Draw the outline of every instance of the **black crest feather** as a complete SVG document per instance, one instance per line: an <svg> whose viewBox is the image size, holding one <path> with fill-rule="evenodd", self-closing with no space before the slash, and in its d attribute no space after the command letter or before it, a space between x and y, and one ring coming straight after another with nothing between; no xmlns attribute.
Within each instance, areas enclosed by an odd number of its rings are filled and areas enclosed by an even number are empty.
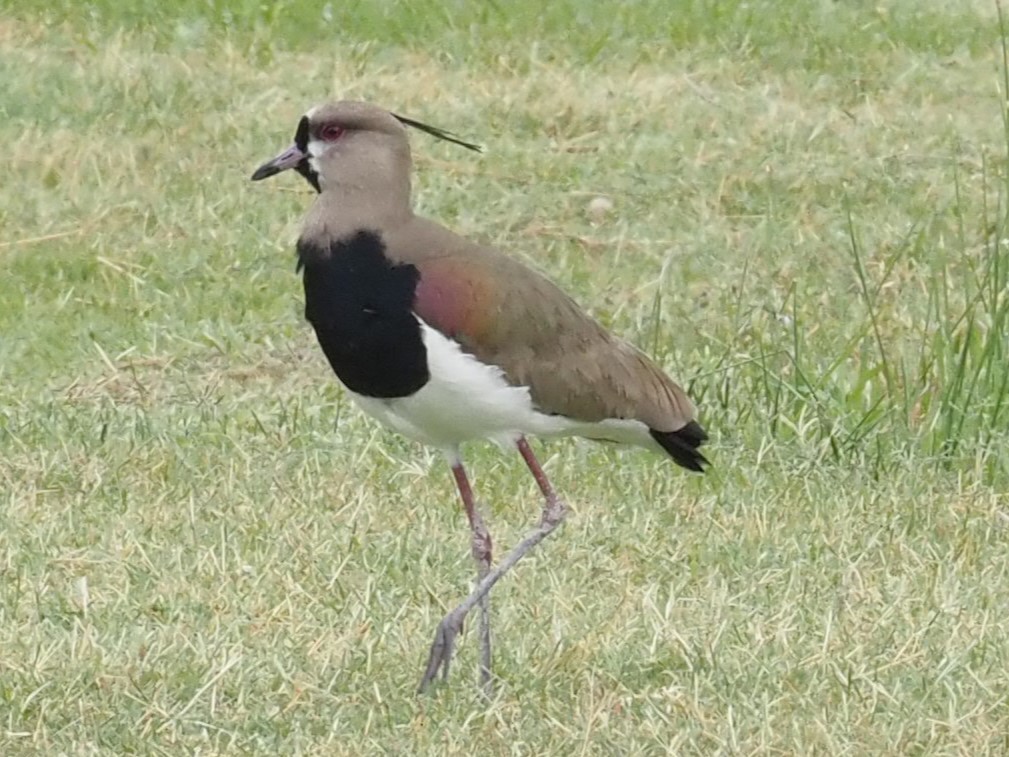
<svg viewBox="0 0 1009 757"><path fill-rule="evenodd" d="M417 129L437 138L449 142L459 145L467 149L477 152L482 152L482 148L477 144L468 142L448 131L393 113L392 115L404 125Z"/></svg>

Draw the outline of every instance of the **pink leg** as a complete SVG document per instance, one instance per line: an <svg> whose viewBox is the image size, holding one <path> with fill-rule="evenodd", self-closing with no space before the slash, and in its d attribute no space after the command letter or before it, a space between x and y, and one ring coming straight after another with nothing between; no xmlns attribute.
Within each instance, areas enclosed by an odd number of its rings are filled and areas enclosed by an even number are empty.
<svg viewBox="0 0 1009 757"><path fill-rule="evenodd" d="M502 561L498 566L486 573L470 595L446 616L440 623L430 650L427 667L419 687L419 692L425 691L441 669L443 678L447 676L455 640L469 611L487 595L493 586L515 563L556 529L566 514L566 505L555 493L546 475L525 439L521 437L517 443L518 449L535 479L544 497L544 506L540 524L521 541ZM469 486L460 465L460 470L467 491ZM465 503L467 496L461 483L460 490ZM461 479L454 467L457 483ZM469 498L472 505L472 492L469 490ZM474 546L477 541L474 528ZM489 555L489 540L488 536L488 559ZM471 524L475 522L471 516Z"/></svg>
<svg viewBox="0 0 1009 757"><path fill-rule="evenodd" d="M559 498L525 438L521 436L516 444L520 453L533 476L545 499L545 503L542 517L544 523L558 523L563 519L566 509L565 503Z"/></svg>
<svg viewBox="0 0 1009 757"><path fill-rule="evenodd" d="M471 529L471 551L478 569L477 584L484 579L490 570L492 551L492 542L491 537L477 508L473 491L465 470L460 461L451 467ZM480 599L480 683L489 696L491 692L491 642L489 592ZM449 660L445 660L443 676L447 676Z"/></svg>

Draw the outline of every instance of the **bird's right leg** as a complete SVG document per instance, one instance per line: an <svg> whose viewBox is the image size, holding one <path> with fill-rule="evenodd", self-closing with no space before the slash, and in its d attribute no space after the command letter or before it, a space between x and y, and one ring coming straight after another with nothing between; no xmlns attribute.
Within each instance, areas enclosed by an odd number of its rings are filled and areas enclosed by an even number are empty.
<svg viewBox="0 0 1009 757"><path fill-rule="evenodd" d="M418 692L423 693L441 669L443 678L447 676L455 639L467 614L478 602L482 602L496 582L527 553L555 530L562 521L567 511L566 506L553 489L546 475L525 439L521 437L517 442L517 446L544 497L544 504L540 524L531 532L492 570L487 573L469 596L446 616L440 623L430 650L428 662Z"/></svg>

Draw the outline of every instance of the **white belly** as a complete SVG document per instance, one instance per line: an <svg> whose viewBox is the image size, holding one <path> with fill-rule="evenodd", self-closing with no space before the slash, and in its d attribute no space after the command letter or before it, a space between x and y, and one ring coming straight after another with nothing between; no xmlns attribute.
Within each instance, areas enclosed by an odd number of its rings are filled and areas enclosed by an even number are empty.
<svg viewBox="0 0 1009 757"><path fill-rule="evenodd" d="M528 387L510 386L499 367L484 364L461 349L460 345L421 321L422 333L426 349L430 378L427 384L411 396L391 399L369 397L349 392L364 411L406 436L454 454L462 442L477 439L489 439L506 446L524 435L579 435L657 448L645 424L634 420L613 419L595 423L585 423L563 417L544 414L534 408Z"/></svg>

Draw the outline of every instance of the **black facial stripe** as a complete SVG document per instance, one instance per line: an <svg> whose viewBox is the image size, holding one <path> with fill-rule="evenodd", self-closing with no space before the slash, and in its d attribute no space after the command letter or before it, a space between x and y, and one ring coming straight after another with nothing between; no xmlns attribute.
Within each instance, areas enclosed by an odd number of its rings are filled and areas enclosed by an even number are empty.
<svg viewBox="0 0 1009 757"><path fill-rule="evenodd" d="M312 168L308 158L306 157L295 166L295 170L314 188L317 193L321 191L318 173Z"/></svg>
<svg viewBox="0 0 1009 757"><path fill-rule="evenodd" d="M299 122L294 139L295 144L300 151L307 154L310 133L309 132L309 121L307 116L303 116Z"/></svg>

